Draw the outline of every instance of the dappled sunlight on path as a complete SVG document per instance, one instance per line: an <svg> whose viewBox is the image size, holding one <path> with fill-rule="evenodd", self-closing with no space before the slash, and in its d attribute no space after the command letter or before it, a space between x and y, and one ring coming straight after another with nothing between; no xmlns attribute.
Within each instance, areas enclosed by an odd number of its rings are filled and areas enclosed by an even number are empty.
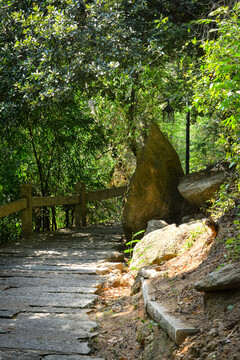
<svg viewBox="0 0 240 360"><path fill-rule="evenodd" d="M123 237L121 224L91 226L81 229L63 230L35 235L33 240L23 240L1 244L0 251L0 334L0 358L12 360L51 359L55 356L60 360L70 355L79 360L89 359L90 348L87 341L96 335L97 323L89 319L88 315L89 309L97 301L97 293L105 280L105 276L116 262L123 259L121 250ZM113 260L114 264L109 264Z"/></svg>

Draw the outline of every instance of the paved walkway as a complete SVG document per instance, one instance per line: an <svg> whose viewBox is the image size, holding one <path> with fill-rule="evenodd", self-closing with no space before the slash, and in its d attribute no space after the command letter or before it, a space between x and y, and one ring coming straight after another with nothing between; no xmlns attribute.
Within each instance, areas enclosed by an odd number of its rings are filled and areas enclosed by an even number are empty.
<svg viewBox="0 0 240 360"><path fill-rule="evenodd" d="M8 243L0 245L0 360L91 360L101 360L89 356L90 351L88 340L96 334L97 323L89 319L88 315L89 309L97 299L97 291L104 280L104 276L108 271L110 265L106 261L121 261L120 245L122 238L122 230L120 225L106 225L104 226L91 226L83 229L73 230L62 230L55 232L36 235L33 241L19 241L19 243Z"/></svg>

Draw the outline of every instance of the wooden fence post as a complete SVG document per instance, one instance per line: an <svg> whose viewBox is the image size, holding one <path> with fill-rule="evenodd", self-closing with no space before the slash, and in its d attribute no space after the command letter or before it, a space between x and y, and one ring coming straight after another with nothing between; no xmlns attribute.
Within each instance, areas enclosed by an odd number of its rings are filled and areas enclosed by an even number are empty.
<svg viewBox="0 0 240 360"><path fill-rule="evenodd" d="M82 227L86 227L86 223L87 207L87 203L86 188L86 184L82 182L81 184L80 199L80 207L81 219L81 223Z"/></svg>
<svg viewBox="0 0 240 360"><path fill-rule="evenodd" d="M80 206L81 200L81 184L78 182L77 182L75 187L76 195L80 196L79 197L79 203L77 204L75 204L75 226L79 228L80 226L81 228L81 204Z"/></svg>
<svg viewBox="0 0 240 360"><path fill-rule="evenodd" d="M21 184L20 187L21 197L27 199L27 208L23 210L22 210L21 214L22 226L22 236L25 238L32 238L33 236L32 216L32 188L31 184Z"/></svg>

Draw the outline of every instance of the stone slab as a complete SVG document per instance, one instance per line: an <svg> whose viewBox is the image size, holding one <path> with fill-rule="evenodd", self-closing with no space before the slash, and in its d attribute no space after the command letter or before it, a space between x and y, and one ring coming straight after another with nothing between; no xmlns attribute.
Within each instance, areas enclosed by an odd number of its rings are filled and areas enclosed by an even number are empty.
<svg viewBox="0 0 240 360"><path fill-rule="evenodd" d="M49 329L44 326L41 326L41 324L37 323L38 329L36 326L35 328L31 325L27 324L27 329L22 326L18 326L19 324L14 327L14 325L7 327L3 325L0 325L0 333L2 337L4 333L5 334L9 334L15 336L21 336L26 338L33 337L45 340L45 342L56 339L64 341L68 339L69 341L78 340L83 340L87 341L87 340L96 336L98 332L85 331L80 325L78 329L72 331L56 330L55 326Z"/></svg>
<svg viewBox="0 0 240 360"><path fill-rule="evenodd" d="M99 266L99 263L114 253L119 254L118 252L110 251L106 253L104 250L103 254L95 251L90 254L87 252L82 253L80 252L74 252L73 255L68 254L60 252L57 256L45 255L41 256L40 254L37 256L30 253L26 255L23 251L22 254L9 253L8 256L3 256L0 252L0 267L5 266L3 265L32 264L38 265L59 266Z"/></svg>
<svg viewBox="0 0 240 360"><path fill-rule="evenodd" d="M20 265L2 265L0 266L0 270L10 270L14 269L18 271L21 270L50 271L58 272L65 271L77 271L78 273L85 274L96 274L96 267L89 266L85 266L87 267L71 265L73 266L65 266L45 265L38 265L30 264L22 265L18 264Z"/></svg>
<svg viewBox="0 0 240 360"><path fill-rule="evenodd" d="M5 309L7 310L1 310L0 308L0 318L11 318L17 315L18 314L18 310L17 309L13 310Z"/></svg>
<svg viewBox="0 0 240 360"><path fill-rule="evenodd" d="M3 287L9 286L16 287L23 286L40 287L45 286L56 287L65 285L70 286L77 286L81 285L86 286L96 286L104 281L102 277L92 274L64 273L59 273L57 274L43 271L37 271L39 272L31 271L21 271L12 270L8 271L0 272L0 283Z"/></svg>
<svg viewBox="0 0 240 360"><path fill-rule="evenodd" d="M46 337L37 337L28 335L28 336L8 334L2 334L0 337L0 348L24 350L28 350L28 349L47 352L52 351L50 352L55 352L66 353L66 348L68 351L68 353L85 355L89 354L90 350L87 342L81 342L76 339L46 339Z"/></svg>
<svg viewBox="0 0 240 360"><path fill-rule="evenodd" d="M95 358L87 356L75 355L50 355L45 357L44 356L44 360L106 360L102 358Z"/></svg>
<svg viewBox="0 0 240 360"><path fill-rule="evenodd" d="M62 293L91 294L95 294L97 291L99 289L90 285L89 287L87 286L58 286L52 287L42 285L44 286L39 286L35 287L35 290L33 290L32 286L11 287L6 289L0 290L0 296L7 294L16 295L20 292L24 292L30 294L34 291L36 292L37 290L36 289L40 289L41 293Z"/></svg>
<svg viewBox="0 0 240 360"><path fill-rule="evenodd" d="M11 306L8 306L9 310L16 313L16 315L22 313L43 313L62 314L64 313L69 314L79 314L80 311L87 311L87 313L91 312L91 307L89 308L80 308L74 307L76 308L66 307L50 307L52 306L38 307L30 306L22 307L21 305L17 305L17 306L11 308Z"/></svg>
<svg viewBox="0 0 240 360"><path fill-rule="evenodd" d="M196 334L200 329L195 328L191 325L184 323L176 318L170 315L165 307L160 305L156 301L152 301L149 296L148 289L148 285L146 280L142 278L142 288L145 308L148 313L161 327L177 345L182 344L186 336Z"/></svg>
<svg viewBox="0 0 240 360"><path fill-rule="evenodd" d="M59 307L70 307L83 308L89 306L93 304L97 298L97 295L93 294L78 294L72 293L70 294L66 293L62 293L60 297L58 293L44 293L38 292L34 291L28 294L29 293L19 291L19 292L12 295L7 292L4 292L4 296L0 296L0 308L5 309L9 306L20 305L24 307L25 306L42 307L46 306Z"/></svg>
<svg viewBox="0 0 240 360"><path fill-rule="evenodd" d="M41 360L43 359L43 355L37 353L32 351L17 351L19 350L14 351L10 350L11 351L7 350L1 351L0 349L0 360ZM44 360L106 360L102 358L94 358L89 356L79 355L70 355L56 354L58 355L53 354L55 355L50 355L44 356Z"/></svg>
<svg viewBox="0 0 240 360"><path fill-rule="evenodd" d="M9 256L9 255L17 257L17 256L24 257L37 257L39 256L49 258L69 258L73 257L77 259L78 258L82 258L87 254L89 259L94 259L95 254L95 258L104 257L104 254L114 251L120 246L118 242L113 239L110 244L110 241L102 241L101 237L99 239L88 237L84 242L78 239L68 238L64 243L63 239L52 242L47 243L45 242L31 242L27 244L19 242L17 245L11 244L12 246L5 245L1 245L1 252L0 257Z"/></svg>
<svg viewBox="0 0 240 360"><path fill-rule="evenodd" d="M47 338L55 338L60 336L62 338L67 338L71 335L76 334L78 338L92 337L94 333L94 330L98 327L97 323L89 319L86 313L82 315L82 313L73 315L69 314L62 314L40 313L23 313L12 319L2 319L0 326L0 332L2 333L6 332L14 334L18 333L21 335L25 334L38 335L42 334L43 337L47 336Z"/></svg>
<svg viewBox="0 0 240 360"><path fill-rule="evenodd" d="M40 360L42 359L42 355L36 353L31 351L24 351L18 350L14 351L10 350L0 350L0 360Z"/></svg>

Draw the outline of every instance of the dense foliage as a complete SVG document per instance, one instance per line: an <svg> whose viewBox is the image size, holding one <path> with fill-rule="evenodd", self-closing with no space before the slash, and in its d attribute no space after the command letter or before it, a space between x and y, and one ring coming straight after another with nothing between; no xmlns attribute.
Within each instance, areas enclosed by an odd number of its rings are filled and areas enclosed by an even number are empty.
<svg viewBox="0 0 240 360"><path fill-rule="evenodd" d="M34 1L0 0L0 137L0 202L5 203L19 198L19 185L24 182L32 182L34 194L39 196L68 194L74 192L74 184L78 181L86 182L88 188L93 189L122 185L128 182L135 168L137 151L144 145L151 122L156 121L176 148L185 169L185 139L186 113L191 115L190 171L196 170L220 159L230 158L231 166L239 166L239 71L239 1L171 0L120 0L116 1L74 0L48 0ZM104 221L121 208L119 202L104 202L105 216L98 205L91 206L89 216L90 221ZM163 122L163 110L169 100L175 112L173 123L167 116ZM58 224L63 226L63 209L68 214L71 209L60 208L58 214ZM3 219L2 230L8 228L9 219Z"/></svg>
<svg viewBox="0 0 240 360"><path fill-rule="evenodd" d="M215 19L211 20L201 20L205 24L213 24L212 31L217 32L217 38L203 42L204 56L202 60L201 70L196 83L196 90L194 96L195 103L199 111L202 111L212 117L212 121L216 121L219 128L219 132L222 142L225 147L227 155L232 161L231 165L239 166L240 158L240 80L239 70L240 50L240 3L237 3L231 12L227 7L222 7L210 14Z"/></svg>

